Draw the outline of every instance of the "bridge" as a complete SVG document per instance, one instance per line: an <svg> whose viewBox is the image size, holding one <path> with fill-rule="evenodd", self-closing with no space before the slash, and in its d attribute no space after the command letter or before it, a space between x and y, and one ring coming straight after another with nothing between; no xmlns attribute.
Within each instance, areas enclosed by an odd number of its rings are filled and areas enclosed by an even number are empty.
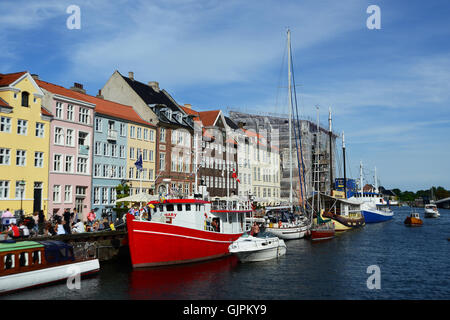
<svg viewBox="0 0 450 320"><path fill-rule="evenodd" d="M441 200L435 201L435 203L439 208L450 209L450 197L442 199Z"/></svg>

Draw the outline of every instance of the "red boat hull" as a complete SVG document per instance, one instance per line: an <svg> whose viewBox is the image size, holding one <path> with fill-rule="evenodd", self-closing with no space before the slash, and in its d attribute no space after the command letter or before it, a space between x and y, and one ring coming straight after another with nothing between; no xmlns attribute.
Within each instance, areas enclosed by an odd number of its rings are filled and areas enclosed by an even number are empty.
<svg viewBox="0 0 450 320"><path fill-rule="evenodd" d="M144 221L135 220L132 215L127 215L127 223L129 246L132 264L134 268L141 267L168 265L195 262L217 258L225 256L229 254L229 245L240 237L243 233L233 234L225 234L216 232L200 230L158 222Z"/></svg>
<svg viewBox="0 0 450 320"><path fill-rule="evenodd" d="M333 230L311 230L311 240L316 241L321 240L325 240L333 238L335 235L335 231Z"/></svg>

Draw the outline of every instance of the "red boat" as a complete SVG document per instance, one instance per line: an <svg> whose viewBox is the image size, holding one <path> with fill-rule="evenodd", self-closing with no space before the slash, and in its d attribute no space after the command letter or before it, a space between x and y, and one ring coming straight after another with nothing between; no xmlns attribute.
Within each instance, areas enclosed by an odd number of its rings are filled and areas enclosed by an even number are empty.
<svg viewBox="0 0 450 320"><path fill-rule="evenodd" d="M161 201L151 201L151 220L145 220L127 213L127 223L129 246L132 264L134 268L141 267L168 265L195 262L222 257L230 254L228 249L229 245L243 234L245 225L245 214L252 211L250 201L242 202L228 198L227 200L218 199L212 202L196 199L172 199Z"/></svg>
<svg viewBox="0 0 450 320"><path fill-rule="evenodd" d="M335 226L333 221L329 219L324 220L321 216L316 221L311 228L310 233L311 231L311 240L315 241L326 240L334 238L335 234Z"/></svg>

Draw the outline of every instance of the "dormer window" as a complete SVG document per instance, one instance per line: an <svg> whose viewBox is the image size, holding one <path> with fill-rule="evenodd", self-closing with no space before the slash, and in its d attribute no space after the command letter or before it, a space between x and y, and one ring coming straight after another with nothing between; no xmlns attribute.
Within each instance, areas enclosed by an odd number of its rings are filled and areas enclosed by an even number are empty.
<svg viewBox="0 0 450 320"><path fill-rule="evenodd" d="M22 99L21 106L25 107L29 107L29 93L25 91L23 92L22 93Z"/></svg>
<svg viewBox="0 0 450 320"><path fill-rule="evenodd" d="M171 110L167 110L167 117L170 121L172 118L172 111Z"/></svg>

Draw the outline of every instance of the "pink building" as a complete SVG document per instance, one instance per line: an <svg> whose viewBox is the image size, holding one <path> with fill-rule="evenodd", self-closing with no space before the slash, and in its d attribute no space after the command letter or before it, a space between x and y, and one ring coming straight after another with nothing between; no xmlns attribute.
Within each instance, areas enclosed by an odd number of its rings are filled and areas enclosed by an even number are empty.
<svg viewBox="0 0 450 320"><path fill-rule="evenodd" d="M84 93L83 86L76 84L73 88L69 89L43 81L35 80L44 92L44 107L50 111L54 116L51 122L49 162L49 197L48 213L50 218L54 215L62 215L66 208L72 212L75 207L78 212L78 218L86 221L87 214L91 210L92 160L93 121L95 105L83 100L83 96L80 92Z"/></svg>

